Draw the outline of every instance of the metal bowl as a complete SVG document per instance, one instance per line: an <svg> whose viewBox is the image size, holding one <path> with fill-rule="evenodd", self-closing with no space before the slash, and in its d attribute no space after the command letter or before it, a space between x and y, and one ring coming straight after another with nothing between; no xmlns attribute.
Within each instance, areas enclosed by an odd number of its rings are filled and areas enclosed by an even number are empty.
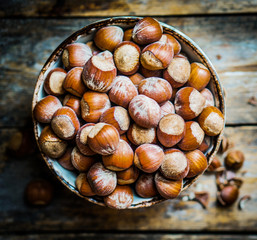
<svg viewBox="0 0 257 240"><path fill-rule="evenodd" d="M32 104L32 108L33 110L37 102L47 95L45 94L43 88L43 84L46 76L53 68L62 66L61 55L66 45L75 42L86 42L92 40L95 32L101 28L110 25L116 25L125 29L127 28L131 28L142 18L136 17L114 17L95 22L81 29L74 33L62 42L53 52L43 67L39 75L34 92ZM182 47L182 51L186 54L191 62L195 61L203 63L210 71L211 75L211 80L208 87L213 93L215 100L215 106L218 107L225 116L225 110L224 93L217 74L211 62L205 54L195 42L183 33L173 27L161 22L160 22L165 33L169 33L175 37L180 43ZM85 197L79 193L75 186L75 182L77 174L75 172L69 171L60 166L57 161L48 157L44 153L40 153L48 166L55 175L70 191L87 200L98 205L105 206L102 199L98 197ZM133 203L129 208L131 209L151 206L166 200L162 197L148 198L149 199L141 198L135 194ZM212 137L211 144L206 154L208 160L208 164L210 164L214 155L216 154L221 140L222 132L218 136ZM34 130L37 143L43 127L43 125L37 122L33 116ZM184 180L183 185L183 190L187 189L191 184L197 180L200 175L193 178Z"/></svg>

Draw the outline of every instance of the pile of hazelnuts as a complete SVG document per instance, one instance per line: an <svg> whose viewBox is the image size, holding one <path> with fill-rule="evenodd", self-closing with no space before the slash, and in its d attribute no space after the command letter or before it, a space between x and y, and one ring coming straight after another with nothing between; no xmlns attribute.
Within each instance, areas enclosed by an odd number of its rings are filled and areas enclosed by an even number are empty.
<svg viewBox="0 0 257 240"><path fill-rule="evenodd" d="M210 72L203 64L195 62L190 63L186 55L181 52L181 44L171 35L163 32L163 28L157 20L149 17L145 17L137 22L133 29L123 29L118 26L107 26L100 29L95 33L93 40L87 43L72 43L67 45L63 51L62 58L63 68L55 68L48 72L44 82L44 90L48 95L39 101L34 108L34 116L37 121L43 124L47 124L43 129L39 138L40 149L46 156L56 159L66 169L79 172L76 181L76 186L80 194L89 197L102 197L106 206L121 209L128 208L133 202L133 188L138 196L145 198L162 197L166 199L172 199L177 197L183 188L183 179L195 177L205 171L208 165L205 153L208 149L210 144L210 138L219 134L224 126L224 117L220 110L214 106L214 98L210 90L206 88L211 78Z"/></svg>

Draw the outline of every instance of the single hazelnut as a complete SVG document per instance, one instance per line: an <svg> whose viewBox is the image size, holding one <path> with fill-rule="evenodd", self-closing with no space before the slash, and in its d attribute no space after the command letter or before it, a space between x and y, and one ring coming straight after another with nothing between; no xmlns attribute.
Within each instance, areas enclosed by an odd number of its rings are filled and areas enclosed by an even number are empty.
<svg viewBox="0 0 257 240"><path fill-rule="evenodd" d="M206 153L209 148L211 145L211 140L210 136L205 135L205 136L202 142L198 148L198 150L199 150L204 153Z"/></svg>
<svg viewBox="0 0 257 240"><path fill-rule="evenodd" d="M205 156L200 150L196 149L197 150L190 151L186 153L186 158L188 159L189 165L189 171L187 177L188 178L190 178L198 175L202 173L206 170L207 166L208 166L206 157Z"/></svg>
<svg viewBox="0 0 257 240"><path fill-rule="evenodd" d="M80 98L74 96L70 94L68 94L64 97L63 104L63 105L69 107L74 110L74 111L79 118L81 115Z"/></svg>
<svg viewBox="0 0 257 240"><path fill-rule="evenodd" d="M216 156L214 156L210 164L211 165L209 165L207 170L211 172L215 172L214 171L222 166L220 161L218 157Z"/></svg>
<svg viewBox="0 0 257 240"><path fill-rule="evenodd" d="M160 166L160 170L163 176L168 179L176 180L180 180L186 177L189 171L189 166L188 161L184 153L177 149L170 149L165 151L165 156L162 165Z"/></svg>
<svg viewBox="0 0 257 240"><path fill-rule="evenodd" d="M97 123L91 130L88 135L87 140L89 147L95 152L102 155L109 155L114 153L118 147L120 139L119 134L115 127L109 124L103 123Z"/></svg>
<svg viewBox="0 0 257 240"><path fill-rule="evenodd" d="M139 47L135 43L128 41L124 41L117 45L114 52L114 61L118 70L119 70L121 74L127 75L131 75L138 71L140 62L139 64L140 53L141 51Z"/></svg>
<svg viewBox="0 0 257 240"><path fill-rule="evenodd" d="M100 118L100 122L102 122L107 123L112 125L118 130L119 134L121 134L125 133L128 129L130 125L130 120L128 112L125 108L118 106L113 107L108 109L104 112L103 113Z"/></svg>
<svg viewBox="0 0 257 240"><path fill-rule="evenodd" d="M140 74L140 73L136 73L128 77L130 78L130 79L137 88L139 84L144 78L145 77Z"/></svg>
<svg viewBox="0 0 257 240"><path fill-rule="evenodd" d="M92 52L91 50L86 44L82 43L71 43L73 44L68 44L65 48L62 55L62 61L64 65L65 68L69 70L70 69L76 67L83 67L87 61L91 58L92 54Z"/></svg>
<svg viewBox="0 0 257 240"><path fill-rule="evenodd" d="M73 166L80 172L84 172L88 171L91 166L95 163L94 157L90 156L86 156L81 153L77 147L74 147L71 154L71 161Z"/></svg>
<svg viewBox="0 0 257 240"><path fill-rule="evenodd" d="M171 45L173 49L174 53L174 55L178 55L179 54L181 50L181 46L179 42L174 37L169 34L163 34L160 40L158 41L162 41L167 43Z"/></svg>
<svg viewBox="0 0 257 240"><path fill-rule="evenodd" d="M162 69L158 70L149 70L145 68L141 65L140 67L140 71L142 75L146 78L153 77L162 77L163 72Z"/></svg>
<svg viewBox="0 0 257 240"><path fill-rule="evenodd" d="M175 113L175 109L173 103L169 101L165 101L167 102L164 102L160 104L161 112L161 118L162 118L167 115L173 113L173 114Z"/></svg>
<svg viewBox="0 0 257 240"><path fill-rule="evenodd" d="M151 173L156 171L161 165L164 159L164 154L163 150L159 146L152 144L145 144L141 145L135 150L134 161L135 166L139 168L141 170L147 173Z"/></svg>
<svg viewBox="0 0 257 240"><path fill-rule="evenodd" d="M163 146L167 147L171 147L175 145L184 137L185 133L185 122L182 117L176 114L169 114L161 118L157 130L157 135L158 139Z"/></svg>
<svg viewBox="0 0 257 240"><path fill-rule="evenodd" d="M140 176L136 182L135 188L136 192L140 197L145 198L150 198L154 197L158 195L158 192L156 188L154 178L154 174L152 173L144 173L140 175Z"/></svg>
<svg viewBox="0 0 257 240"><path fill-rule="evenodd" d="M86 87L83 82L81 78L81 76L83 69L82 67L74 67L68 72L63 83L63 88L68 92L76 96L81 98L82 96L86 91Z"/></svg>
<svg viewBox="0 0 257 240"><path fill-rule="evenodd" d="M49 157L52 158L58 158L62 156L65 152L68 145L69 144L65 141L59 138L52 130L50 126L46 126L42 131L38 141L41 151Z"/></svg>
<svg viewBox="0 0 257 240"><path fill-rule="evenodd" d="M111 107L111 104L108 95L105 93L100 93L91 91L87 91L83 96L81 100L81 115L83 119L87 122L91 122L96 123L98 122L103 112L104 112Z"/></svg>
<svg viewBox="0 0 257 240"><path fill-rule="evenodd" d="M218 108L211 106L204 108L204 109L198 118L198 121L201 127L207 135L211 136L215 136L219 134L220 134L224 127L224 117L220 110Z"/></svg>
<svg viewBox="0 0 257 240"><path fill-rule="evenodd" d="M193 121L189 121L185 123L185 134L181 141L178 143L178 147L183 150L186 151L191 151L200 147L201 143L203 142L204 136L205 135L204 132L197 122Z"/></svg>
<svg viewBox="0 0 257 240"><path fill-rule="evenodd" d="M83 155L90 156L97 154L93 151L91 149L88 145L88 135L89 133L95 125L94 123L88 123L84 125L78 130L76 137L76 144L79 150Z"/></svg>
<svg viewBox="0 0 257 240"><path fill-rule="evenodd" d="M85 173L81 173L77 176L75 184L77 189L78 189L79 193L84 196L94 196L95 194L90 185L87 179L87 174Z"/></svg>
<svg viewBox="0 0 257 240"><path fill-rule="evenodd" d="M152 43L159 40L160 39L162 35L163 29L159 22L156 20L150 17L146 17L137 22L133 29L132 36L132 40L141 45Z"/></svg>
<svg viewBox="0 0 257 240"><path fill-rule="evenodd" d="M47 181L42 179L37 179L39 180L34 180L28 183L25 190L25 196L26 200L30 205L37 206L43 206L47 205L52 201L53 197L53 187L51 183Z"/></svg>
<svg viewBox="0 0 257 240"><path fill-rule="evenodd" d="M104 199L105 205L111 208L118 209L125 209L129 207L133 202L133 194L132 190L130 186L117 186L115 190L109 195L104 197Z"/></svg>
<svg viewBox="0 0 257 240"><path fill-rule="evenodd" d="M108 50L111 52L113 52L115 48L118 44L122 42L124 33L122 28L121 28L117 26L109 26L101 28L97 31L94 37L94 41L97 47L102 50Z"/></svg>
<svg viewBox="0 0 257 240"><path fill-rule="evenodd" d="M80 127L80 123L75 112L70 108L68 107L62 107L56 111L53 117L51 122L51 126L56 135L65 140L69 140L74 138L78 131Z"/></svg>
<svg viewBox="0 0 257 240"><path fill-rule="evenodd" d="M167 68L163 72L163 78L167 80L170 84L172 87L177 88L182 86L188 81L190 74L191 67L189 61L185 58L177 57L175 56L171 61Z"/></svg>
<svg viewBox="0 0 257 240"><path fill-rule="evenodd" d="M72 147L68 147L66 151L62 156L58 158L58 163L64 168L71 171L75 170L75 169L71 162L71 154L73 149Z"/></svg>
<svg viewBox="0 0 257 240"><path fill-rule="evenodd" d="M132 41L132 36L133 28L129 29L128 29L124 31L123 41Z"/></svg>
<svg viewBox="0 0 257 240"><path fill-rule="evenodd" d="M243 153L241 151L237 150L233 150L229 152L225 158L225 160L224 162L227 169L234 170L239 170L242 166L244 162L245 158Z"/></svg>
<svg viewBox="0 0 257 240"><path fill-rule="evenodd" d="M127 136L130 142L133 144L138 146L143 144L146 143L156 143L156 129L154 128L143 128L136 124L137 123L132 123L134 124L131 124L127 133Z"/></svg>
<svg viewBox="0 0 257 240"><path fill-rule="evenodd" d="M134 166L132 166L125 170L117 172L117 181L119 185L125 185L134 183L137 179L139 175L139 169L133 165Z"/></svg>
<svg viewBox="0 0 257 240"><path fill-rule="evenodd" d="M129 112L130 116L139 126L147 128L155 127L158 125L161 115L161 111L160 107L156 101L144 95L139 95L134 97L131 101L129 105Z"/></svg>
<svg viewBox="0 0 257 240"><path fill-rule="evenodd" d="M109 92L109 97L112 102L125 108L127 108L130 102L134 97L138 95L138 93L137 89L130 79L128 77L124 76L117 76L114 81L114 83L110 91Z"/></svg>
<svg viewBox="0 0 257 240"><path fill-rule="evenodd" d="M160 42L155 42L146 46L142 51L142 53L140 57L140 61L143 67L150 70L158 70L167 68L168 66L171 62L173 58L174 54L172 46L163 42L158 41Z"/></svg>
<svg viewBox="0 0 257 240"><path fill-rule="evenodd" d="M102 163L98 162L93 165L90 169L87 174L87 178L90 185L93 191L96 195L101 196L106 196L110 194L115 190L117 183L117 178L116 173L105 168Z"/></svg>
<svg viewBox="0 0 257 240"><path fill-rule="evenodd" d="M206 87L210 80L211 75L209 70L202 64L201 63L193 62L195 63L191 63L191 71L190 76L188 80L187 85L196 89L199 91L200 91Z"/></svg>
<svg viewBox="0 0 257 240"><path fill-rule="evenodd" d="M228 150L229 149L233 147L234 147L234 145L233 141L230 140L232 139L225 137L227 136L222 136L222 138L220 146L218 151L221 155L222 154Z"/></svg>
<svg viewBox="0 0 257 240"><path fill-rule="evenodd" d="M46 78L44 82L44 89L47 94L57 96L63 95L65 93L65 89L63 87L63 83L66 76L66 72L64 69L60 68L54 68L48 73Z"/></svg>
<svg viewBox="0 0 257 240"><path fill-rule="evenodd" d="M200 115L200 114L203 110L206 101L204 97L195 89L191 87L184 87L177 92L175 98L175 104L174 102L175 108L175 112L185 119L186 120L190 120Z"/></svg>
<svg viewBox="0 0 257 240"><path fill-rule="evenodd" d="M180 193L182 189L183 185L183 180L172 180L164 178L159 172L157 172L154 179L157 190L162 197L166 199L173 199L177 197Z"/></svg>
<svg viewBox="0 0 257 240"><path fill-rule="evenodd" d="M238 198L239 194L239 189L234 185L227 185L229 186L225 186L221 191L217 193L217 198L220 204L224 206L228 206L233 204L234 203L235 203Z"/></svg>
<svg viewBox="0 0 257 240"><path fill-rule="evenodd" d="M210 106L214 106L214 98L212 93L209 89L205 88L200 92L204 97L205 97L206 101L204 108Z"/></svg>
<svg viewBox="0 0 257 240"><path fill-rule="evenodd" d="M116 150L113 154L105 156L102 156L102 160L105 167L110 170L115 171L122 171L132 166L133 162L134 154L132 149L129 144L125 141L124 140L120 140L119 144Z"/></svg>
<svg viewBox="0 0 257 240"><path fill-rule="evenodd" d="M138 86L138 90L139 94L142 94L155 100L159 104L169 100L171 98L172 94L172 88L168 82L164 79L155 77L150 77L152 78L147 78L141 81L139 85Z"/></svg>
<svg viewBox="0 0 257 240"><path fill-rule="evenodd" d="M108 51L103 51L105 52L100 52L99 54L92 56L89 60L84 66L82 74L82 79L85 85L90 89L94 91L101 92L106 92L110 89L115 78L117 74L117 70L114 63L112 53Z"/></svg>
<svg viewBox="0 0 257 240"><path fill-rule="evenodd" d="M57 97L50 95L49 95L45 97L38 102L37 103L34 108L33 113L36 120L41 123L50 123L54 114L58 109L62 107L62 105L60 101Z"/></svg>

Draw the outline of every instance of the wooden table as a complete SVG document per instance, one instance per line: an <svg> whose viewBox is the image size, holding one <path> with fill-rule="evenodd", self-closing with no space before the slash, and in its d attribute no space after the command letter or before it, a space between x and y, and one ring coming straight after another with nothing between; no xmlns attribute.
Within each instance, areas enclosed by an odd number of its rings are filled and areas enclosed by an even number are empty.
<svg viewBox="0 0 257 240"><path fill-rule="evenodd" d="M97 1L89 0L84 3L78 0L56 1L38 1L19 0L15 1L0 1L0 53L1 58L0 63L0 239L81 239L190 239L257 239L257 106L248 104L248 99L253 96L257 97L257 0L242 1L238 0L216 1L212 0L150 1L128 0ZM243 211L239 210L236 204L228 208L222 208L216 205L216 188L213 175L204 175L197 183L197 187L211 192L209 208L204 211L197 202L184 202L179 199L165 202L149 208L133 210L116 211L91 204L70 193L64 186L55 179L40 158L36 155L20 159L6 155L5 150L9 138L19 127L23 127L30 115L33 90L40 70L50 54L62 40L78 29L100 18L118 15L143 15L154 15L159 20L174 26L192 38L205 52L216 68L227 94L227 117L225 134L233 140L236 148L245 152L246 160L244 167L240 172L245 171L243 186L240 191L240 196L250 194L252 198ZM33 208L26 205L23 199L24 188L30 180L39 177L50 179L55 187L55 198L49 206L42 208Z"/></svg>

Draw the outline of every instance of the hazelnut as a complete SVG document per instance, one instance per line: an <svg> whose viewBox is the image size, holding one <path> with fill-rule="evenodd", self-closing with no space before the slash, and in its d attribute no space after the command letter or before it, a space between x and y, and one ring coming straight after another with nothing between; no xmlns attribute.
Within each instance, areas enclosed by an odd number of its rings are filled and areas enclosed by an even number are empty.
<svg viewBox="0 0 257 240"><path fill-rule="evenodd" d="M128 112L125 108L118 106L116 106L108 109L104 112L103 113L100 118L100 122L102 122L110 124L114 126L118 131L121 134L125 133L128 129L130 124L130 120Z"/></svg>
<svg viewBox="0 0 257 240"><path fill-rule="evenodd" d="M185 119L186 120L190 120L198 116L203 110L206 101L204 97L195 89L191 87L184 87L177 92L175 98L175 112Z"/></svg>
<svg viewBox="0 0 257 240"><path fill-rule="evenodd" d="M160 39L162 35L163 29L159 22L156 20L150 17L146 17L137 22L133 29L132 36L132 40L141 45L152 43L159 40Z"/></svg>
<svg viewBox="0 0 257 240"><path fill-rule="evenodd" d="M213 95L209 89L205 88L200 92L204 97L205 97L206 101L204 108L210 106L214 106L214 99Z"/></svg>
<svg viewBox="0 0 257 240"><path fill-rule="evenodd" d="M215 136L219 134L220 134L224 127L224 117L220 110L218 108L211 106L204 108L204 109L198 118L198 121L201 127L207 135L211 136Z"/></svg>
<svg viewBox="0 0 257 240"><path fill-rule="evenodd" d="M119 134L115 127L109 124L103 123L97 123L91 130L88 135L87 137L87 141L90 148L95 152L102 155L109 155L114 153L118 147L120 138L119 139Z"/></svg>
<svg viewBox="0 0 257 240"><path fill-rule="evenodd" d="M161 165L164 159L164 153L162 149L158 146L153 144L145 144L141 145L135 150L134 161L135 166L139 168L141 170L145 172L150 173L155 172Z"/></svg>
<svg viewBox="0 0 257 240"><path fill-rule="evenodd" d="M66 76L66 72L64 69L60 68L55 68L49 72L44 82L44 89L46 93L50 95L59 96L65 93L65 89L63 87L63 83Z"/></svg>
<svg viewBox="0 0 257 240"><path fill-rule="evenodd" d="M189 165L189 171L187 177L188 178L189 178L193 177L202 173L206 170L207 166L208 166L206 157L205 156L200 150L197 149L186 153L186 158L188 159Z"/></svg>
<svg viewBox="0 0 257 240"><path fill-rule="evenodd" d="M160 107L156 101L144 95L139 95L134 97L131 101L129 105L129 113L131 117L139 126L147 128L155 127L158 125L161 115L161 111Z"/></svg>
<svg viewBox="0 0 257 240"><path fill-rule="evenodd" d="M101 28L97 31L94 37L94 41L97 47L102 50L108 50L111 52L113 52L115 48L118 44L122 42L124 33L123 34L123 29L117 26L109 26Z"/></svg>
<svg viewBox="0 0 257 240"><path fill-rule="evenodd" d="M167 68L173 58L174 55L172 46L163 42L158 41L160 42L155 42L151 44L146 46L142 51L142 53L140 57L140 61L143 67L150 70L158 70Z"/></svg>
<svg viewBox="0 0 257 240"><path fill-rule="evenodd" d="M163 78L167 80L170 84L172 87L177 88L182 86L188 81L190 74L191 67L189 61L185 58L177 57L175 56L171 61L167 68L163 72Z"/></svg>
<svg viewBox="0 0 257 240"><path fill-rule="evenodd" d="M117 178L116 173L105 168L102 163L98 162L93 165L90 169L87 174L87 178L90 185L95 194L99 196L106 196L110 194L115 190L117 183Z"/></svg>
<svg viewBox="0 0 257 240"><path fill-rule="evenodd" d="M140 197L145 198L150 198L154 197L158 195L158 192L155 185L154 178L154 174L150 173L144 173L140 175L140 176L136 182L135 188L136 192Z"/></svg>
<svg viewBox="0 0 257 240"><path fill-rule="evenodd" d="M130 142L135 145L141 145L145 143L156 143L156 129L154 128L143 128L138 125L134 123L132 124L131 124L127 133L127 136Z"/></svg>
<svg viewBox="0 0 257 240"><path fill-rule="evenodd" d="M139 172L138 167L137 169L134 165L125 170L117 172L117 181L119 185L125 185L134 183L137 179L139 175Z"/></svg>
<svg viewBox="0 0 257 240"><path fill-rule="evenodd" d="M71 154L71 161L73 166L80 172L85 172L89 170L89 169L95 162L94 158L90 156L86 156L81 153L77 147L74 147Z"/></svg>
<svg viewBox="0 0 257 240"><path fill-rule="evenodd" d="M64 97L63 104L63 105L69 107L74 110L74 111L79 118L81 115L80 99L79 98L74 96L70 94L68 94Z"/></svg>
<svg viewBox="0 0 257 240"><path fill-rule="evenodd" d="M62 107L56 111L53 117L51 122L51 126L56 135L65 140L69 140L74 138L78 131L80 127L80 123L75 112L70 108L68 107Z"/></svg>
<svg viewBox="0 0 257 240"><path fill-rule="evenodd" d="M174 53L174 55L178 55L179 54L181 50L181 46L179 42L172 36L169 34L163 34L160 40L158 41L162 41L167 43L171 45L173 49Z"/></svg>
<svg viewBox="0 0 257 240"><path fill-rule="evenodd" d="M73 44L68 44L65 48L62 55L62 61L64 65L65 68L69 70L70 69L76 67L83 67L87 61L91 58L92 54L92 52L90 48L85 44L81 43L71 43Z"/></svg>
<svg viewBox="0 0 257 240"><path fill-rule="evenodd" d="M114 61L118 70L123 74L126 75L131 75L135 73L138 70L139 66L139 59L141 50L140 49L135 43L128 41L124 41L117 45L114 52Z"/></svg>
<svg viewBox="0 0 257 240"><path fill-rule="evenodd" d="M222 166L220 161L218 157L216 156L214 156L210 164L211 165L209 165L207 170L211 172L215 172L214 171Z"/></svg>
<svg viewBox="0 0 257 240"><path fill-rule="evenodd" d="M206 87L210 80L210 77L211 75L209 71L204 65L200 63L194 62L195 63L191 63L191 71L190 76L188 80L187 85L192 87L200 91Z"/></svg>
<svg viewBox="0 0 257 240"><path fill-rule="evenodd" d="M62 107L62 105L58 98L54 96L50 95L48 95L39 101L35 106L33 112L35 118L38 122L43 123L50 123L54 114L58 109Z"/></svg>
<svg viewBox="0 0 257 240"><path fill-rule="evenodd" d="M128 29L124 31L123 41L132 41L132 36L133 28L129 29Z"/></svg>
<svg viewBox="0 0 257 240"><path fill-rule="evenodd" d="M68 92L76 96L81 98L84 93L86 92L86 88L81 78L81 76L83 69L82 67L74 67L76 68L72 68L67 74L65 79L63 83L63 88Z"/></svg>
<svg viewBox="0 0 257 240"><path fill-rule="evenodd" d="M96 54L100 53L100 49L98 48L97 47L93 41L90 41L85 44L91 49L92 53L92 55L98 55Z"/></svg>
<svg viewBox="0 0 257 240"><path fill-rule="evenodd" d="M82 79L85 85L90 89L94 91L101 92L106 92L111 88L113 81L115 78L117 74L117 70L114 64L113 57L112 53L108 51L103 51L105 52L100 52L99 54L92 56L89 60L84 66L82 74Z"/></svg>
<svg viewBox="0 0 257 240"><path fill-rule="evenodd" d="M83 155L90 156L95 155L96 153L92 151L88 144L87 139L88 141L88 135L90 131L91 131L95 124L93 123L89 123L84 125L78 130L76 137L76 144L79 150Z"/></svg>
<svg viewBox="0 0 257 240"><path fill-rule="evenodd" d="M173 199L177 197L180 193L182 189L183 185L183 180L172 180L164 178L159 172L157 172L154 179L157 190L162 197L166 199Z"/></svg>
<svg viewBox="0 0 257 240"><path fill-rule="evenodd" d="M133 162L134 155L133 151L130 146L126 141L122 140L120 140L119 144L116 150L113 154L105 156L102 156L102 160L105 167L110 170L115 171L121 171L127 169L132 166Z"/></svg>
<svg viewBox="0 0 257 240"><path fill-rule="evenodd" d="M109 97L112 102L125 108L127 108L130 102L134 97L138 95L138 93L137 89L129 78L125 76L117 76L114 81L114 83L110 91L109 92Z"/></svg>
<svg viewBox="0 0 257 240"><path fill-rule="evenodd" d="M203 141L204 137L204 132L201 128L197 122L193 121L189 121L185 123L185 134L182 140L178 143L178 147L183 150L186 151L190 151L196 149L200 146Z"/></svg>
<svg viewBox="0 0 257 240"><path fill-rule="evenodd" d="M161 118L162 118L167 115L171 113L175 114L173 113L175 113L175 109L173 103L169 101L165 101L167 102L164 102L160 104L161 112Z"/></svg>
<svg viewBox="0 0 257 240"><path fill-rule="evenodd" d="M139 84L144 78L145 77L140 74L140 73L136 73L128 77L130 78L130 79L137 88Z"/></svg>
<svg viewBox="0 0 257 240"><path fill-rule="evenodd" d="M38 141L41 151L49 157L52 158L58 158L62 156L65 152L68 144L67 142L59 138L52 130L50 126L46 126L42 131Z"/></svg>
<svg viewBox="0 0 257 240"><path fill-rule="evenodd" d="M222 136L221 145L220 143L219 151L217 151L221 154L222 154L228 150L229 149L233 147L234 147L234 143L231 141L232 140L224 136Z"/></svg>
<svg viewBox="0 0 257 240"><path fill-rule="evenodd" d="M218 192L217 196L219 203L223 205L224 206L231 205L236 202L237 198L238 200L239 193L239 189L234 185L228 185L230 186L226 186L220 191L222 192Z"/></svg>
<svg viewBox="0 0 257 240"><path fill-rule="evenodd" d="M142 94L151 98L155 100L159 104L169 100L171 98L172 94L172 89L169 83L165 80L161 78L153 77L149 78L147 78L141 81L138 87L139 94Z"/></svg>
<svg viewBox="0 0 257 240"><path fill-rule="evenodd" d="M157 130L157 135L158 139L163 146L167 147L171 147L175 145L184 137L185 133L185 123L183 119L183 118L176 114L169 114L165 116L160 120Z"/></svg>
<svg viewBox="0 0 257 240"><path fill-rule="evenodd" d="M211 145L211 138L208 136L206 134L202 142L198 148L198 150L203 151L201 152L206 153L209 148Z"/></svg>
<svg viewBox="0 0 257 240"><path fill-rule="evenodd" d="M94 196L95 194L90 185L87 179L87 174L85 173L81 173L77 176L75 184L77 189L78 189L79 193L84 196Z"/></svg>
<svg viewBox="0 0 257 240"><path fill-rule="evenodd" d="M162 69L158 70L149 70L145 68L141 65L140 67L140 71L145 78L154 77L162 77L162 71L163 73Z"/></svg>
<svg viewBox="0 0 257 240"><path fill-rule="evenodd" d="M53 187L50 182L47 181L42 179L37 179L39 180L34 180L28 183L25 190L25 197L27 201L30 205L37 206L43 206L47 205L52 201L53 197Z"/></svg>
<svg viewBox="0 0 257 240"><path fill-rule="evenodd" d="M245 158L243 153L241 151L237 150L233 150L229 152L225 158L225 160L224 162L227 169L234 170L239 170L242 166L244 162Z"/></svg>
<svg viewBox="0 0 257 240"><path fill-rule="evenodd" d="M170 149L165 151L165 156L162 165L160 166L160 170L164 177L168 179L176 180L180 180L186 177L189 171L189 166L188 161L184 153L177 149Z"/></svg>
<svg viewBox="0 0 257 240"><path fill-rule="evenodd" d="M81 100L81 115L83 119L87 122L91 122L96 123L98 122L103 112L104 112L111 107L111 104L108 95L105 93L100 93L91 91L87 91L83 96Z"/></svg>
<svg viewBox="0 0 257 240"><path fill-rule="evenodd" d="M62 156L58 158L58 163L64 168L71 171L75 170L75 169L71 162L71 154L73 149L72 147L68 147L66 151Z"/></svg>
<svg viewBox="0 0 257 240"><path fill-rule="evenodd" d="M133 202L133 194L132 190L130 186L117 186L115 190L109 195L103 198L106 205L107 206L111 208L118 209L125 209L129 207Z"/></svg>

